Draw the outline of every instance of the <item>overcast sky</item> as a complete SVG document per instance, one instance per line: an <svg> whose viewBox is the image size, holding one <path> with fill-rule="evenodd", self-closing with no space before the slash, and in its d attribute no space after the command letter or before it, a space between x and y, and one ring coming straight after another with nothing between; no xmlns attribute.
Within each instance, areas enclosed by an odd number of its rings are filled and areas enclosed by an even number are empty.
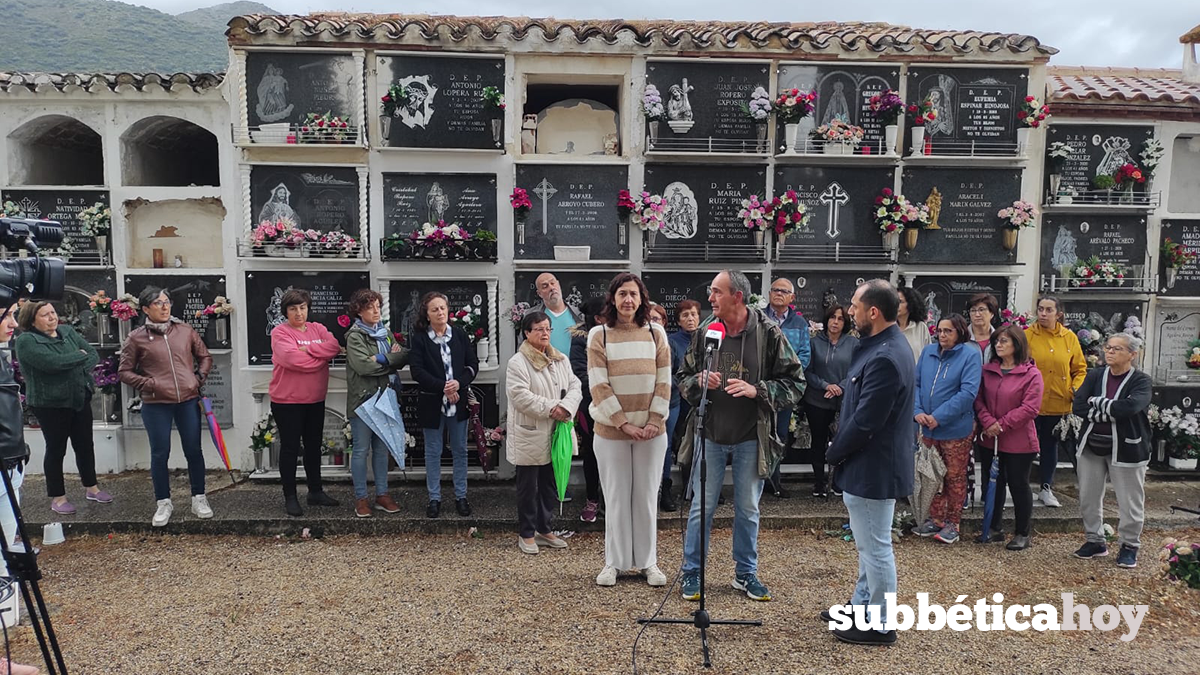
<svg viewBox="0 0 1200 675"><path fill-rule="evenodd" d="M794 0L758 0L754 2L731 2L727 0L590 0L586 3L569 0L381 0L343 0L339 2L296 0L259 0L280 12L303 14L322 11L387 12L575 18L684 19L746 21L878 21L924 28L991 31L1029 34L1061 51L1050 62L1054 65L1122 66L1180 68L1182 52L1178 37L1200 23L1200 3L1190 0L1046 0L1031 3L1011 0L940 2L898 2L894 0L858 0L849 2L807 3ZM174 13L217 3L204 0L134 0L139 4Z"/></svg>

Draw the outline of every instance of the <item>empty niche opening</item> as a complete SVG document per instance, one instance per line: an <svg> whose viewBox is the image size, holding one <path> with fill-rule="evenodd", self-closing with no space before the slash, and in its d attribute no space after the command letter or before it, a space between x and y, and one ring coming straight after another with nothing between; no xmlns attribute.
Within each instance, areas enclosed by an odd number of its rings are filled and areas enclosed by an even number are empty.
<svg viewBox="0 0 1200 675"><path fill-rule="evenodd" d="M1172 156L1170 168L1170 185L1155 185L1148 188L1152 191L1166 190L1169 211L1173 213L1200 213L1200 136L1180 136L1175 138L1172 147ZM1153 183L1159 183L1154 178Z"/></svg>
<svg viewBox="0 0 1200 675"><path fill-rule="evenodd" d="M160 251L165 266L175 266L175 257L179 256L182 267L216 269L224 266L222 228L227 212L220 199L206 198L149 201L141 198L124 201L123 206L129 234L129 268L152 269L156 250Z"/></svg>
<svg viewBox="0 0 1200 675"><path fill-rule="evenodd" d="M220 184L218 146L216 136L206 129L186 120L167 116L154 116L140 120L123 133L121 140L123 184L131 186L216 186Z"/></svg>
<svg viewBox="0 0 1200 675"><path fill-rule="evenodd" d="M522 154L620 155L620 84L619 79L601 78L597 81L580 84L564 84L537 81L532 75L527 87L521 127Z"/></svg>
<svg viewBox="0 0 1200 675"><path fill-rule="evenodd" d="M29 121L12 131L8 138L10 176L9 185L105 185L102 142L100 134L79 120L65 115L46 115Z"/></svg>

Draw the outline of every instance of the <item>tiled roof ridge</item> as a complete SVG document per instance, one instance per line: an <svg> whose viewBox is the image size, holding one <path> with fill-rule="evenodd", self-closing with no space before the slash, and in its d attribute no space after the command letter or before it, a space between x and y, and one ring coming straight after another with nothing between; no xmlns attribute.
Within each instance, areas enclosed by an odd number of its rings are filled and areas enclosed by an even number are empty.
<svg viewBox="0 0 1200 675"><path fill-rule="evenodd" d="M131 87L138 91L145 91L157 87L166 92L181 86L200 92L218 87L224 80L226 74L205 72L200 73L114 72L28 72L0 71L0 90L5 91L20 87L35 91L47 85L62 91L70 87L76 87L94 92L103 89L117 91L124 87Z"/></svg>
<svg viewBox="0 0 1200 675"><path fill-rule="evenodd" d="M838 44L851 51L863 48L878 52L891 50L904 53L919 47L935 52L952 51L965 54L973 51L1027 53L1032 51L1048 56L1058 52L1029 35L995 32L922 29L879 22L756 22L596 19L531 18L527 17L378 14L339 12L322 12L306 15L277 15L257 14L238 16L230 20L227 36L239 31L254 35L297 33L309 37L325 34L335 37L353 35L372 40L381 29L388 38L400 38L411 26L417 26L425 39L437 39L445 31L451 41L458 42L477 34L485 40L493 40L507 30L515 40L525 40L535 28L550 42L556 41L569 31L580 44L595 39L612 45L621 41L620 32L632 33L635 42L646 47L658 39L667 46L678 46L686 37L699 47L733 46L743 39L760 48L775 44L785 48L794 48L806 43L822 51Z"/></svg>
<svg viewBox="0 0 1200 675"><path fill-rule="evenodd" d="M1187 82L1182 79L1182 71L1167 69L1105 68L1056 68L1048 68L1046 80L1049 100L1063 102L1079 101L1181 104L1200 107L1200 84Z"/></svg>

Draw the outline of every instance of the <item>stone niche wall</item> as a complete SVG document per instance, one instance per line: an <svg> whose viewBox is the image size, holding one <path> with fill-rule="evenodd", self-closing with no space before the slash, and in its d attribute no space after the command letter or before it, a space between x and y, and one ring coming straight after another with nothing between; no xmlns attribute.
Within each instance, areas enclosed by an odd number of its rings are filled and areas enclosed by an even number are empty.
<svg viewBox="0 0 1200 675"><path fill-rule="evenodd" d="M219 198L199 198L153 201L137 199L124 202L124 209L129 235L129 256L127 264L130 269L148 269L153 267L153 249L163 249L164 267L173 267L176 254L182 256L185 268L222 268L224 264L222 252L222 223L226 215L226 209Z"/></svg>

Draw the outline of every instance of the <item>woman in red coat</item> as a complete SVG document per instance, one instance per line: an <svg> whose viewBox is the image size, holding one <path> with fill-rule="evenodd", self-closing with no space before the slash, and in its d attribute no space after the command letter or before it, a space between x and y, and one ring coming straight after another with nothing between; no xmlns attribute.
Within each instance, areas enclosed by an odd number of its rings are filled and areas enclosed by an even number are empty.
<svg viewBox="0 0 1200 675"><path fill-rule="evenodd" d="M991 358L983 367L981 383L974 407L982 432L978 440L979 463L986 475L990 468L994 452L998 451L1000 472L996 483L995 502L991 526L993 533L987 541L1003 541L1001 525L1006 482L1013 497L1015 513L1015 535L1007 546L1007 550L1021 550L1030 547L1032 500L1032 492L1029 481L1031 465L1039 450L1037 434L1034 422L1040 410L1043 392L1042 375L1029 357L1029 346L1024 332L1014 325L1007 325L993 332L990 340Z"/></svg>

